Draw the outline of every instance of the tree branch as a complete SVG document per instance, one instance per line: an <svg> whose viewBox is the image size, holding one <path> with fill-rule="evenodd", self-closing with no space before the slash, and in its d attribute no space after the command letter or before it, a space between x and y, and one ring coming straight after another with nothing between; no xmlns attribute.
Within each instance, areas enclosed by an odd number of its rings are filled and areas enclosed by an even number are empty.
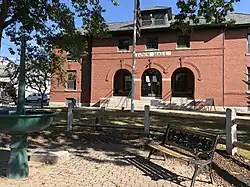
<svg viewBox="0 0 250 187"><path fill-rule="evenodd" d="M9 20L5 21L4 20L3 29L4 29L13 23L14 23L18 20L14 17L10 18Z"/></svg>

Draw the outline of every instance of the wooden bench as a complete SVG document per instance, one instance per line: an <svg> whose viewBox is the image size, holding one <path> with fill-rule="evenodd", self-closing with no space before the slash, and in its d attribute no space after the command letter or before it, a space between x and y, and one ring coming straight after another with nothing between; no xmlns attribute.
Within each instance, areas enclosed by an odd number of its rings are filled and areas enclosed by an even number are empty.
<svg viewBox="0 0 250 187"><path fill-rule="evenodd" d="M192 178L191 187L194 187L195 179L199 171L205 169L208 165L211 182L213 185L212 166L212 162L217 143L219 136L202 132L195 131L175 126L169 125L164 135L162 142L157 144L158 143L151 142L146 145L150 147L150 152L147 159L150 159L151 155L155 153L155 152L159 152L163 153L164 159L165 161L167 155L186 161L195 165L195 170Z"/></svg>

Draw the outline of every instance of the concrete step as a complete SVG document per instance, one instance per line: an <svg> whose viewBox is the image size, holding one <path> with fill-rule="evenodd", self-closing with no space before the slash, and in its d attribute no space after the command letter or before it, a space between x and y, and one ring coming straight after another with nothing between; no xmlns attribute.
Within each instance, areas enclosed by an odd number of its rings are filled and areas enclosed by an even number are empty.
<svg viewBox="0 0 250 187"><path fill-rule="evenodd" d="M116 96L111 98L110 98L108 103L105 106L108 108L113 108L122 109L120 108L124 107L124 109L130 109L131 107L131 99L126 97L120 97ZM161 99L149 98L141 98L140 100L136 100L134 101L136 110L137 109L144 109L145 104L146 105L148 105L152 108L160 108L158 107L162 104L162 100Z"/></svg>
<svg viewBox="0 0 250 187"><path fill-rule="evenodd" d="M182 97L172 97L171 102L171 104L174 104L178 106L183 106L194 105L194 99L190 98Z"/></svg>

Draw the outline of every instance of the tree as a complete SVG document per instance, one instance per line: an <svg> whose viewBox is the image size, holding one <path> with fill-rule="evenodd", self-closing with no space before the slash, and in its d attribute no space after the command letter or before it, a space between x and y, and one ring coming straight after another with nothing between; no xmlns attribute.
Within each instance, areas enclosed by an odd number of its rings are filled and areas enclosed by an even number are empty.
<svg viewBox="0 0 250 187"><path fill-rule="evenodd" d="M76 58L80 59L87 46L87 39L85 38L103 36L106 34L107 28L102 14L104 10L101 6L99 0L70 0L66 1L54 0L2 0L0 3L0 49L3 35L4 32L16 46L20 46L21 38L25 37L25 39L29 45L27 50L26 81L26 85L36 90L44 96L47 86L46 82L55 74L59 81L59 82L63 82L64 76L63 67L65 60L59 55L55 53L54 48L56 47L69 52ZM85 33L85 37L83 37L81 32L77 29L74 20L76 16L82 19L82 27ZM9 72L12 80L17 84L19 67L17 65L14 72ZM114 5L118 5L114 0L110 0ZM15 52L10 48L10 52L13 53Z"/></svg>
<svg viewBox="0 0 250 187"><path fill-rule="evenodd" d="M20 45L20 39L24 32L28 39L32 39L38 41L42 38L60 37L64 35L72 36L73 40L82 34L77 29L74 20L75 16L82 19L82 28L87 31L88 35L95 36L101 36L106 29L105 22L101 14L105 11L100 4L99 0L68 0L63 1L57 0L9 0L0 0L0 49L1 47L1 42L4 32L16 45ZM109 0L115 5L117 5L117 1ZM72 40L67 40L69 45L73 44ZM63 45L68 50L72 49L66 45ZM77 51L74 48L72 52ZM14 51L10 49L12 53Z"/></svg>
<svg viewBox="0 0 250 187"><path fill-rule="evenodd" d="M174 27L178 27L179 28L184 32L189 32L190 30L190 24L194 25L199 23L202 17L207 23L216 24L222 23L224 22L233 23L236 21L232 20L226 20L225 18L228 13L229 12L233 12L234 10L234 3L240 2L240 0L177 0L177 4L176 4L179 10L179 12L175 17L175 21L173 24Z"/></svg>
<svg viewBox="0 0 250 187"><path fill-rule="evenodd" d="M45 94L48 90L48 86L50 81L52 77L56 77L59 84L60 83L65 83L65 73L64 66L65 60L63 56L59 55L58 55L52 51L48 51L45 47L37 46L32 46L32 45L27 48L25 74L25 83L27 87L31 88L41 94L41 99L40 103L42 108L43 106ZM18 83L19 69L19 65L15 64L15 66L14 67L12 63L7 65L6 70L7 71L12 83L14 83L11 85L17 85Z"/></svg>
<svg viewBox="0 0 250 187"><path fill-rule="evenodd" d="M8 83L4 89L4 92L8 95L9 99L8 101L11 102L9 101L16 103L17 99L17 96L16 89L12 83L9 83L9 85Z"/></svg>

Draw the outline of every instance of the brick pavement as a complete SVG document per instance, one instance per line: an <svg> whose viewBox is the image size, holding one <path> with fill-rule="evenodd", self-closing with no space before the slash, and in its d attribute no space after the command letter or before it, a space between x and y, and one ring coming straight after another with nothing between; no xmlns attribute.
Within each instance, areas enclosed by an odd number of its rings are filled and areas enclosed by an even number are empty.
<svg viewBox="0 0 250 187"><path fill-rule="evenodd" d="M51 187L55 186L66 187L86 187L90 186L99 187L126 187L160 187L189 186L193 171L192 167L173 159L169 159L165 162L161 157L155 155L149 163L145 158L148 152L136 149L130 148L120 144L98 143L94 144L87 144L84 149L80 150L70 149L70 160L52 166L31 162L30 165L30 175L28 179L22 180L12 180L4 178L0 178L0 187L15 187L19 186L24 187ZM197 181L195 187L212 187L213 185L203 182ZM203 181L209 181L208 176L203 174L197 178ZM218 184L218 180L216 186L223 186L223 184Z"/></svg>

